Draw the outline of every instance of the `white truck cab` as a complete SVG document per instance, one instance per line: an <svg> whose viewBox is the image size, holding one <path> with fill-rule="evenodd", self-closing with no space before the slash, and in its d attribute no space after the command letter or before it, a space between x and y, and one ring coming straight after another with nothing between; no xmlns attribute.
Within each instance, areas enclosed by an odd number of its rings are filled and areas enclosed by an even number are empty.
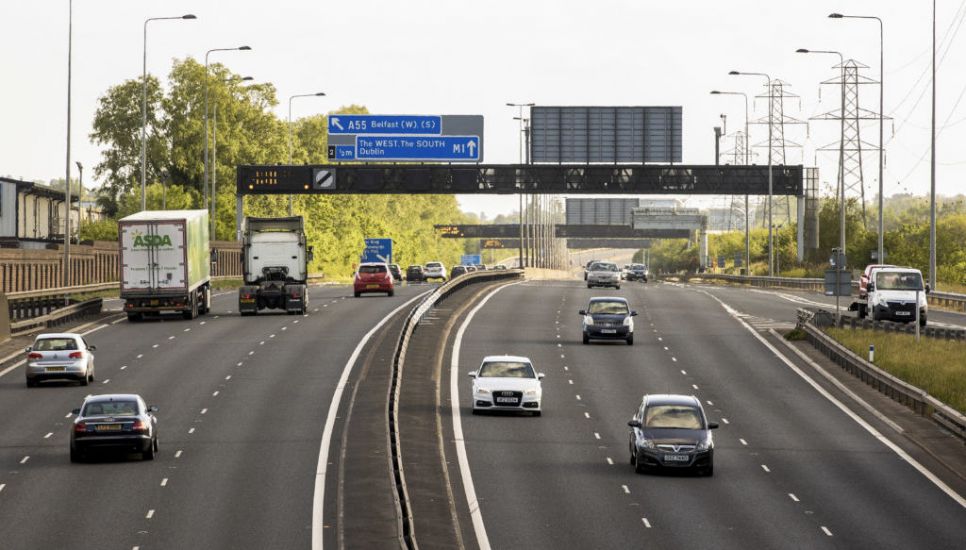
<svg viewBox="0 0 966 550"><path fill-rule="evenodd" d="M886 320L900 322L914 322L918 318L920 325L925 327L928 313L927 293L931 290L928 284L924 284L921 272L916 269L906 267L884 266L872 270L869 276L866 300L859 300L849 308L857 310L861 319L870 314L873 320Z"/></svg>

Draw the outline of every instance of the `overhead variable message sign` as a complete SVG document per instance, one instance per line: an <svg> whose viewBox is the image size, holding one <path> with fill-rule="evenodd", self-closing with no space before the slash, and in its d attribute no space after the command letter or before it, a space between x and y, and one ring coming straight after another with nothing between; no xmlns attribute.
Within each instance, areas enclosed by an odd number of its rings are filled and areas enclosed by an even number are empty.
<svg viewBox="0 0 966 550"><path fill-rule="evenodd" d="M412 162L481 162L483 158L483 117L479 115L330 115L328 122L329 139L328 160L343 162L389 162L393 161Z"/></svg>

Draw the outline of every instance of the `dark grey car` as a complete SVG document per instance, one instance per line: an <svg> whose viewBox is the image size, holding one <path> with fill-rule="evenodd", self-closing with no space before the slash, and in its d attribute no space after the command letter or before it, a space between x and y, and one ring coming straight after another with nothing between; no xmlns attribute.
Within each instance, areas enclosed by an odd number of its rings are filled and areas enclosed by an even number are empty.
<svg viewBox="0 0 966 550"><path fill-rule="evenodd" d="M581 310L577 313L583 316L582 325L582 338L583 344L589 344L592 339L614 339L625 340L628 345L633 345L634 322L632 318L638 315L636 311L630 310L626 299L619 297L597 297L591 299L586 310Z"/></svg>
<svg viewBox="0 0 966 550"><path fill-rule="evenodd" d="M90 452L97 450L111 450L129 453L133 452L140 453L144 460L153 460L158 449L158 436L157 419L153 413L157 412L157 407L147 406L142 398L135 394L106 394L87 397L81 408L72 411L76 416L71 428L70 439L70 462L79 462L84 460Z"/></svg>
<svg viewBox="0 0 966 550"><path fill-rule="evenodd" d="M713 476L714 443L711 431L718 428L718 423L708 422L700 401L694 396L662 394L658 395L646 395L628 425L631 429L629 436L630 462L638 473L654 470L676 470L689 469L707 476Z"/></svg>

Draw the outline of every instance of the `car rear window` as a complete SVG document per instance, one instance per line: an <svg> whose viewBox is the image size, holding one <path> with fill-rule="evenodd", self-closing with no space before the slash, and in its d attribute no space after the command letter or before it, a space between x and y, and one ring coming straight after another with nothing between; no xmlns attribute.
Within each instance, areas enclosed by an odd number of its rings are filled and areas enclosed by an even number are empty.
<svg viewBox="0 0 966 550"><path fill-rule="evenodd" d="M483 364L480 370L479 377L500 377L523 378L536 378L531 364L524 362L498 361L488 362Z"/></svg>
<svg viewBox="0 0 966 550"><path fill-rule="evenodd" d="M378 273L385 273L387 270L386 266L380 265L371 265L367 266L361 266L359 269L359 273L373 274Z"/></svg>
<svg viewBox="0 0 966 550"><path fill-rule="evenodd" d="M442 267L442 264L435 262L429 262L431 263L427 263L426 266L428 268L437 268Z"/></svg>
<svg viewBox="0 0 966 550"><path fill-rule="evenodd" d="M603 314L626 315L628 312L628 308L626 303L617 301L595 301L590 304L589 309L589 313L594 314Z"/></svg>
<svg viewBox="0 0 966 550"><path fill-rule="evenodd" d="M44 339L38 339L32 348L36 351L54 351L77 350L78 348L75 338L46 338Z"/></svg>
<svg viewBox="0 0 966 550"><path fill-rule="evenodd" d="M120 401L103 401L88 403L84 408L82 412L82 416L96 416L100 415L119 416L136 416L138 413L138 406L136 401L124 400Z"/></svg>
<svg viewBox="0 0 966 550"><path fill-rule="evenodd" d="M650 428L704 429L701 412L695 407L684 405L653 405L646 408L644 426Z"/></svg>

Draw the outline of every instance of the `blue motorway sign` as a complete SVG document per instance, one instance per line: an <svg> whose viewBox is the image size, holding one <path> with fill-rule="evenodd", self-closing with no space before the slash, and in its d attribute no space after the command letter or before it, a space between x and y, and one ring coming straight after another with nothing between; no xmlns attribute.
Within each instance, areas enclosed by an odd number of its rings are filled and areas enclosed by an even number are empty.
<svg viewBox="0 0 966 550"><path fill-rule="evenodd" d="M364 251L361 257L361 262L375 262L392 263L392 239L388 238L366 238Z"/></svg>
<svg viewBox="0 0 966 550"><path fill-rule="evenodd" d="M442 117L438 115L338 115L334 114L329 116L328 123L328 131L330 135L339 134L368 134L391 135L407 134L414 135L440 135L442 131Z"/></svg>
<svg viewBox="0 0 966 550"><path fill-rule="evenodd" d="M395 135L391 136L369 136L357 135L354 150L354 158L350 159L339 155L339 160L378 161L480 161L480 136L429 136L423 137ZM351 151L343 151L342 154L348 156Z"/></svg>
<svg viewBox="0 0 966 550"><path fill-rule="evenodd" d="M482 264L482 256L479 254L472 255L461 255L461 265L475 265Z"/></svg>

